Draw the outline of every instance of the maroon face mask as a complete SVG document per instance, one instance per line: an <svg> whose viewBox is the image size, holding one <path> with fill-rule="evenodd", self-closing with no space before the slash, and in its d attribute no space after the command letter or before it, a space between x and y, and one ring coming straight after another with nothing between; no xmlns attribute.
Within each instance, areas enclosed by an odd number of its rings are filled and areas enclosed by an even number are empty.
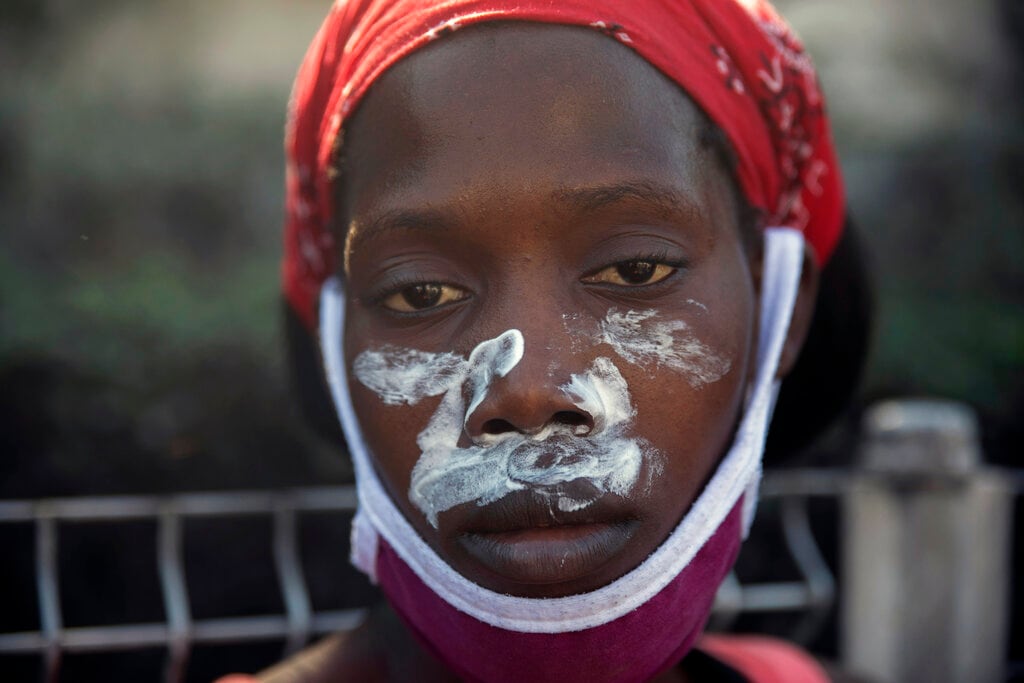
<svg viewBox="0 0 1024 683"><path fill-rule="evenodd" d="M348 394L341 340L345 314L344 295L336 279L326 283L321 300L321 340L329 383L355 466L360 507L353 525L352 562L376 581L415 635L448 666L470 680L558 680L562 681L645 680L674 664L695 644L709 615L717 589L732 565L753 516L761 470L760 457L778 386L775 376L799 284L804 242L798 231L771 228L766 232L757 369L749 399L732 446L697 500L663 544L638 567L607 585L591 592L557 598L524 598L492 592L460 576L420 538L387 494L375 472Z"/></svg>
<svg viewBox="0 0 1024 683"><path fill-rule="evenodd" d="M381 544L377 561L377 581L396 611L423 644L465 680L495 682L542 681L633 682L646 681L679 661L698 639L707 620L718 587L735 561L742 535L740 501L689 564L654 597L626 615L598 627L561 633L525 633L492 626L452 607L420 579L386 542Z"/></svg>

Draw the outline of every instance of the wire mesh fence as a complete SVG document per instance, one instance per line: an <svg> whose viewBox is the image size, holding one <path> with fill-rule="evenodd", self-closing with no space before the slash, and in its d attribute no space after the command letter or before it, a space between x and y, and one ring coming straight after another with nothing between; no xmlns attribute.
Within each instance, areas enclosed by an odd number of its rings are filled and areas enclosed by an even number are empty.
<svg viewBox="0 0 1024 683"><path fill-rule="evenodd" d="M0 524L32 524L35 543L34 568L40 626L38 630L0 634L0 655L33 654L43 657L45 681L58 681L63 657L67 653L108 652L160 647L167 653L164 681L175 683L184 680L191 650L198 645L276 640L285 642L284 655L294 652L314 637L354 626L361 620L365 606L318 611L313 608L301 561L297 525L303 514L354 511L356 498L353 486L265 491L192 493L169 496L94 497L0 502ZM70 525L101 522L116 523L146 520L155 523L157 568L165 618L162 622L70 627L65 625L58 568L62 529ZM795 636L804 642L813 638L836 601L835 576L822 557L808 521L807 499L813 496L840 496L848 477L844 472L829 470L797 470L769 475L761 496L782 501L781 526L787 550L800 573L790 581L742 585L733 573L720 590L715 607L715 628L724 629L745 612L797 611L804 615ZM183 559L184 522L189 519L263 517L272 520L271 549L284 613L251 616L194 619L190 611L189 584ZM138 552L137 548L125 548L123 552Z"/></svg>
<svg viewBox="0 0 1024 683"><path fill-rule="evenodd" d="M355 487L340 486L269 491L229 491L157 496L90 497L0 502L0 525L30 525L34 539L34 576L39 629L0 634L0 656L31 655L41 658L44 681L59 681L65 655L80 653L111 653L159 647L166 653L163 681L178 683L186 679L191 654L198 645L277 641L284 644L282 656L293 653L317 636L353 627L360 622L367 606L359 603L343 609L315 609L303 564L298 524L304 517L321 513L352 513L356 505ZM835 570L826 559L813 529L809 509L814 498L840 502L856 477L852 471L832 469L794 469L767 473L761 493L765 506L778 510L771 520L782 543L772 551L786 555L793 570L786 580L743 582L733 572L719 590L710 627L725 631L746 615L784 612L797 615L795 625L787 637L806 644L815 641L829 617L835 617L838 590ZM155 562L164 617L161 621L68 627L62 607L62 585L59 567L62 534L74 526L92 523L116 524L142 521L150 523L155 535ZM270 522L270 549L282 611L268 614L195 618L190 607L190 581L182 555L189 520L259 518ZM135 545L118 549L126 554L148 551ZM1018 496L1024 486L1024 476L1012 479ZM335 547L323 552L345 552ZM755 525L754 534L765 529Z"/></svg>

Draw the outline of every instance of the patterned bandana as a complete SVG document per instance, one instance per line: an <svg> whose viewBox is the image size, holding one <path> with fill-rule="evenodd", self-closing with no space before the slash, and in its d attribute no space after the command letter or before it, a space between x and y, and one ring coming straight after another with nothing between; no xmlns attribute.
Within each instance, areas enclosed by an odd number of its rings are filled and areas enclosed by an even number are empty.
<svg viewBox="0 0 1024 683"><path fill-rule="evenodd" d="M795 299L805 242L824 264L837 241L845 213L842 183L814 70L797 39L764 0L427 0L338 0L310 47L295 84L287 133L287 221L283 280L288 301L312 331L319 331L327 376L355 464L359 507L353 530L353 562L378 582L412 632L455 671L468 680L640 681L648 679L680 659L702 630L719 583L729 569L756 504L762 446L778 388L775 372ZM737 159L737 179L748 201L762 212L767 229L757 376L734 441L697 501L660 548L632 572L591 593L542 600L496 594L466 580L430 549L397 510L377 478L352 408L341 354L345 296L337 272L337 248L330 229L334 209L330 170L345 120L378 77L403 57L452 31L474 23L498 20L534 21L590 27L626 45L678 84L727 135Z"/></svg>
<svg viewBox="0 0 1024 683"><path fill-rule="evenodd" d="M680 86L726 134L737 157L737 178L748 201L764 214L763 224L799 229L822 265L827 261L841 230L845 212L842 182L816 74L798 39L765 0L526 0L338 0L309 48L294 85L286 138L287 169L286 178L287 208L283 275L286 298L311 331L317 328L316 303L325 280L337 270L336 246L329 227L334 213L330 168L345 119L384 71L412 52L454 30L475 23L500 20L532 21L591 27L630 47Z"/></svg>

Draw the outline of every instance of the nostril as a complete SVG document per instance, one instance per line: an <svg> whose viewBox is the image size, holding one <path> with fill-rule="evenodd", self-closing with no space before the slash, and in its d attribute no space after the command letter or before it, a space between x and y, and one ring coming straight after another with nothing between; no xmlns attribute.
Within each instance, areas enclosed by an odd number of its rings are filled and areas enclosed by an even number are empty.
<svg viewBox="0 0 1024 683"><path fill-rule="evenodd" d="M559 425L570 428L575 435L585 435L591 432L593 428L592 420L585 414L573 411L558 411L552 415L549 425ZM481 434L493 436L515 432L520 433L532 433L516 427L512 422L499 418L493 418L484 422L481 427Z"/></svg>
<svg viewBox="0 0 1024 683"><path fill-rule="evenodd" d="M593 423L589 416L579 412L571 411L559 411L552 416L553 422L571 427L576 435L584 435L590 432L593 428Z"/></svg>
<svg viewBox="0 0 1024 683"><path fill-rule="evenodd" d="M519 431L507 420L495 418L486 421L482 426L481 430L483 434L496 435L510 432Z"/></svg>
<svg viewBox="0 0 1024 683"><path fill-rule="evenodd" d="M571 411L559 411L553 415L553 420L558 423L571 426L585 425L588 421L585 416L579 413Z"/></svg>

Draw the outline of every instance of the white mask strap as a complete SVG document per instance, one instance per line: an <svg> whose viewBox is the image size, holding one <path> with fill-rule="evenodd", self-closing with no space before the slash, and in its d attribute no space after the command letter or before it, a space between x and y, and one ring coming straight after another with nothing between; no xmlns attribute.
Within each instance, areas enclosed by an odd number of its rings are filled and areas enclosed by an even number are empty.
<svg viewBox="0 0 1024 683"><path fill-rule="evenodd" d="M588 593L549 599L524 598L497 593L473 583L453 570L423 541L387 495L377 476L352 408L342 351L346 299L339 280L333 278L325 283L321 294L320 339L327 379L354 464L360 508L353 523L352 562L374 580L378 539L381 535L425 584L452 606L488 624L513 631L547 633L574 631L601 625L623 616L653 597L678 575L719 527L740 497L744 496L744 534L752 521L761 474L761 455L779 384L775 377L798 291L805 244L801 232L786 228L770 228L765 231L765 253L760 306L761 320L756 374L750 398L733 443L712 478L679 525L647 560L630 572L611 583Z"/></svg>

